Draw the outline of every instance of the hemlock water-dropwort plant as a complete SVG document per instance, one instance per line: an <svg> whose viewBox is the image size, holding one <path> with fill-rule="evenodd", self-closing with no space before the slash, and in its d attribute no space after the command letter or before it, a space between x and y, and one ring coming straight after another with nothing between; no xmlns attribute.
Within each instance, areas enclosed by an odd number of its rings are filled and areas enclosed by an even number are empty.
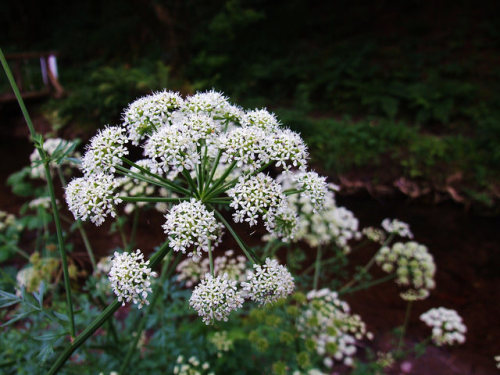
<svg viewBox="0 0 500 375"><path fill-rule="evenodd" d="M213 91L200 93L184 98L176 93L165 91L136 100L124 111L124 124L101 129L90 141L82 158L82 177L71 180L66 189L66 200L74 218L100 225L108 218L116 215L118 205L122 203L169 203L163 227L169 247L175 252L186 253L195 262L207 263L202 258L208 255L209 275L204 276L193 292L190 303L208 325L215 320L227 320L230 312L241 307L245 297L262 304L271 303L292 293L294 289L293 278L286 268L276 260L266 259L263 264L235 231L222 211L233 209L232 220L236 223L245 223L252 227L262 223L270 234L285 241L293 239L297 229L297 216L287 198L294 195L303 196L309 201L314 212L322 210L328 191L325 178L307 169L308 150L300 135L282 126L273 114L263 109L246 111L232 104L220 93ZM125 255L115 254L109 278L120 301L134 302L140 307L147 303L149 288L149 277L155 273ZM225 273L216 273L213 260L216 247L220 244L226 230L233 236L245 256L253 265L254 271L248 271L245 280L236 281ZM268 172L272 169L281 169L295 181L295 187L286 189ZM128 158L134 147L142 149L143 158L135 162ZM140 183L140 189L123 188L124 178ZM157 194L160 189L168 194Z"/></svg>

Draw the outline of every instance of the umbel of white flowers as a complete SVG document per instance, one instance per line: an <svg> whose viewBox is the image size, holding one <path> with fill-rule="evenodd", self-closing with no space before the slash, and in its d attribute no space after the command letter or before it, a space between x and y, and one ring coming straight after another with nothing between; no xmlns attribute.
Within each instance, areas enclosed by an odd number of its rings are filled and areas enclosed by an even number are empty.
<svg viewBox="0 0 500 375"><path fill-rule="evenodd" d="M377 263L385 272L390 273L395 272L396 276L396 283L405 289L400 295L403 299L410 301L426 299L435 285L434 277L436 270L435 262L427 247L416 242L412 241L405 243L397 242L392 245L392 248L384 245L377 254L375 258Z"/></svg>
<svg viewBox="0 0 500 375"><path fill-rule="evenodd" d="M139 309L149 302L147 298L151 290L151 278L157 276L155 271L154 273L149 266L149 260L145 261L144 256L139 249L134 253L121 253L115 252L111 262L111 268L109 272L109 279L114 292L123 305L127 302L132 302L137 305Z"/></svg>
<svg viewBox="0 0 500 375"><path fill-rule="evenodd" d="M465 334L467 330L465 325L461 317L455 310L440 307L438 308L434 308L421 315L420 318L426 325L432 328L432 339L435 344L439 346L446 345L463 344L465 341Z"/></svg>
<svg viewBox="0 0 500 375"><path fill-rule="evenodd" d="M257 260L244 246L231 225L220 211L222 207L232 212L233 222L246 222L250 226L262 223L270 234L285 241L292 240L297 232L298 216L287 198L295 195L307 199L314 213L322 210L328 192L325 178L312 171L307 171L308 149L299 134L281 125L275 115L264 109L245 110L232 104L221 93L209 91L182 98L178 93L163 91L136 100L127 107L123 115L123 125L107 126L91 139L82 158L82 176L71 181L66 190L66 201L75 218L101 225L110 216L116 216L119 204L125 202L125 214L133 211L132 203L139 207L161 204L165 214L164 230L169 244L174 251L186 253L196 261L206 253L211 254L221 241L224 227L236 239L244 254L254 264ZM226 318L229 312L240 306L239 291L234 291L232 281L214 273L195 289L192 305L207 322ZM269 303L287 295L293 290L293 279L285 267L271 260L262 265L256 264L242 285L242 293L258 303ZM296 187L287 190L274 178L276 169L291 175ZM143 159L133 161L127 158L138 153L129 151L129 146L142 148ZM219 300L209 300L215 289L227 293ZM123 300L129 300L127 293L121 291ZM129 188L132 180L139 188ZM206 310L203 300L213 308ZM272 175L268 173L270 168L274 169Z"/></svg>

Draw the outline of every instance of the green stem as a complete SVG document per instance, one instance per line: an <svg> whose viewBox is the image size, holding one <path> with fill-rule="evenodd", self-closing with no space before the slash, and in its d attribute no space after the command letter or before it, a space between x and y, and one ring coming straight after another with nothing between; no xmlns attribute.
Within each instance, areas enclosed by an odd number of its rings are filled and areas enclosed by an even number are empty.
<svg viewBox="0 0 500 375"><path fill-rule="evenodd" d="M398 344L397 349L398 350L402 347L404 338L407 328L408 325L412 307L413 301L408 301L405 316L404 323L402 328L401 333Z"/></svg>
<svg viewBox="0 0 500 375"><path fill-rule="evenodd" d="M317 255L315 265L315 270L313 282L313 290L317 290L318 288L319 278L321 266L322 247L318 245L317 250Z"/></svg>
<svg viewBox="0 0 500 375"><path fill-rule="evenodd" d="M214 267L213 256L212 251L211 242L209 239L208 243L208 247L209 251L208 250L209 255L210 271L210 272L213 278L215 276L214 273Z"/></svg>
<svg viewBox="0 0 500 375"><path fill-rule="evenodd" d="M225 191L236 184L240 179L241 178L246 179L256 175L261 172L263 171L273 163L271 162L270 162L258 169L248 174L241 176L243 177L238 177L227 183L222 186L218 191L211 195L216 195L220 192Z"/></svg>
<svg viewBox="0 0 500 375"><path fill-rule="evenodd" d="M125 374L133 354L135 352L136 348L146 324L148 317L152 311L159 297L165 281L169 273L167 271L170 261L170 257L171 253L169 253L162 267L161 275L160 279L158 283L155 287L152 295L151 302L147 307L139 323L136 332L135 330L136 335L131 343L120 368L119 373Z"/></svg>
<svg viewBox="0 0 500 375"><path fill-rule="evenodd" d="M153 173L145 168L142 167L124 157L120 158L126 163L134 167L143 173L144 173L152 177L166 185L172 190L176 191L180 193L188 195L192 195L190 191L180 186L169 180L158 175Z"/></svg>
<svg viewBox="0 0 500 375"><path fill-rule="evenodd" d="M71 292L66 254L64 247L61 224L59 214L56 203L54 188L49 166L49 160L43 148L43 137L38 135L35 130L32 122L16 83L5 58L2 50L0 47L0 60L20 107L25 120L30 132L31 137L38 151L40 158L43 162L47 183L49 191L57 235L58 245L62 262L68 315L70 320L70 333L73 338L75 335L75 329L73 309L71 296Z"/></svg>
<svg viewBox="0 0 500 375"><path fill-rule="evenodd" d="M169 197L158 197L136 196L132 197L124 196L119 196L118 198L126 202L154 202L152 203L160 202L165 202L178 203L182 201L186 201L192 199L189 197L175 197L177 198Z"/></svg>
<svg viewBox="0 0 500 375"><path fill-rule="evenodd" d="M75 339L59 356L56 361L48 371L47 375L52 375L56 374L73 353L99 328L107 321L122 304L122 302L115 300L88 326L78 335ZM150 258L150 262L149 264L152 269L156 267L161 261L171 250L168 246L168 242L165 242L159 250Z"/></svg>
<svg viewBox="0 0 500 375"><path fill-rule="evenodd" d="M248 249L241 239L231 226L226 220L222 214L209 205L209 206L214 212L214 213L219 219L224 224L231 234L236 241L239 246L246 256L252 263L256 263L260 264L261 263L257 257L253 252L251 249Z"/></svg>
<svg viewBox="0 0 500 375"><path fill-rule="evenodd" d="M301 193L305 191L305 189L289 189L284 191L283 192L285 196L287 196Z"/></svg>
<svg viewBox="0 0 500 375"><path fill-rule="evenodd" d="M209 199L218 194L218 191L216 190L224 181L234 168L236 166L236 162L234 160L225 171L221 177L215 181L213 185L210 188L206 195L206 198Z"/></svg>
<svg viewBox="0 0 500 375"><path fill-rule="evenodd" d="M220 149L215 160L213 164L208 178L206 179L204 189L204 193L212 181L221 157L222 156L222 152Z"/></svg>
<svg viewBox="0 0 500 375"><path fill-rule="evenodd" d="M356 276L360 274L367 273L373 265L375 263L376 257L382 247L386 246L391 240L395 236L391 234L387 239L372 257L366 265L345 285L340 289L340 292L344 290L349 288L357 282L358 282L358 280Z"/></svg>
<svg viewBox="0 0 500 375"><path fill-rule="evenodd" d="M128 246L128 241L127 241L125 233L123 229L123 223L119 220L116 222L119 234L122 242L123 248L125 251L129 251L130 250Z"/></svg>
<svg viewBox="0 0 500 375"><path fill-rule="evenodd" d="M339 291L339 295L348 294L362 290L367 289L371 287L385 282L393 279L396 275L395 274L391 274L384 277L365 283L357 286L353 288L345 289L341 289L343 290Z"/></svg>
<svg viewBox="0 0 500 375"><path fill-rule="evenodd" d="M134 214L132 225L131 236L130 234L129 243L132 245L134 245L135 241L138 224L139 220L140 210L141 209L138 205L135 209Z"/></svg>
<svg viewBox="0 0 500 375"><path fill-rule="evenodd" d="M189 172L185 169L183 169L182 174L186 180L188 184L191 188L192 189L192 193L190 194L195 194L199 196L196 185L195 184Z"/></svg>

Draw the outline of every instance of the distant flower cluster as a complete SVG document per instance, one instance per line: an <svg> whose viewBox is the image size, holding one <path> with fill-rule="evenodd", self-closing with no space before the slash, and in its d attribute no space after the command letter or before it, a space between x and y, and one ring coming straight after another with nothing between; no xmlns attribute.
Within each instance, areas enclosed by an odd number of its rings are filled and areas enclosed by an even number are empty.
<svg viewBox="0 0 500 375"><path fill-rule="evenodd" d="M197 357L192 356L185 361L185 357L181 355L177 357L176 363L173 370L173 375L216 375L213 371L209 372L210 364L206 362L201 363Z"/></svg>
<svg viewBox="0 0 500 375"><path fill-rule="evenodd" d="M421 315L420 318L426 325L432 328L432 339L435 344L439 346L446 345L463 344L465 341L465 334L467 330L465 325L462 319L455 310L440 307L438 308L434 308Z"/></svg>
<svg viewBox="0 0 500 375"><path fill-rule="evenodd" d="M316 351L319 356L324 357L324 362L327 367L331 367L337 362L349 366L353 365L353 357L357 351L357 342L366 338L371 339L373 338L372 332L368 332L365 324L358 315L351 313L349 305L344 301L340 300L337 293L326 288L319 290L312 290L307 295L307 305L298 320L298 326L299 330L305 339L312 339L316 347Z"/></svg>
<svg viewBox="0 0 500 375"><path fill-rule="evenodd" d="M66 166L70 164L67 158L80 156L76 153L71 151L74 145L73 142L58 138L49 138L44 140L43 148L49 157L61 156L59 162L61 166ZM30 156L30 161L31 165L30 176L33 178L45 179L46 177L43 163L40 158L39 152L35 149ZM52 169L56 168L58 164L56 160L52 160L48 165ZM63 159L62 156L66 156Z"/></svg>
<svg viewBox="0 0 500 375"><path fill-rule="evenodd" d="M412 241L405 243L397 242L390 247L386 246L382 247L375 257L376 261L383 271L396 274L396 283L406 290L400 294L403 299L408 300L419 300L427 298L430 292L435 286L434 276L436 269L433 257L425 246Z"/></svg>
<svg viewBox="0 0 500 375"><path fill-rule="evenodd" d="M231 280L240 281L244 281L246 276L246 266L247 258L241 255L234 256L234 250L226 250L223 255L214 258L214 275L220 275L226 273ZM209 259L206 257L199 261L197 261L191 257L189 257L178 264L176 269L178 273L177 280L179 281L185 281L187 287L191 287L197 284L210 270L210 266Z"/></svg>
<svg viewBox="0 0 500 375"><path fill-rule="evenodd" d="M359 230L359 222L352 212L343 207L338 207L335 202L334 191L338 188L334 185L327 186L321 177L317 177L313 171L308 174L314 179L317 179L317 184L318 190L316 194L295 194L287 197L287 205L297 219L296 230L293 237L293 241L305 241L309 246L314 247L333 243L346 253L350 252L350 247L349 242L354 239L357 240L362 236ZM305 186L297 182L304 179L305 174L300 172L295 174L288 173L278 176L278 181L280 181L283 190L299 189ZM317 210L315 205L318 201L322 202L322 209ZM318 185L322 185L321 189Z"/></svg>
<svg viewBox="0 0 500 375"><path fill-rule="evenodd" d="M413 237L413 233L412 233L408 224L397 219L391 219L387 218L382 221L382 226L385 231L390 234L394 234L399 236L402 237L406 237L412 239Z"/></svg>

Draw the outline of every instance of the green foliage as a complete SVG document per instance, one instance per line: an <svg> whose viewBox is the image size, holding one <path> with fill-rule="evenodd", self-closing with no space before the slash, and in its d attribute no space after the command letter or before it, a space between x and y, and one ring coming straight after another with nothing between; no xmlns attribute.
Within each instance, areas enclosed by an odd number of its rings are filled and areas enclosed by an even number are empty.
<svg viewBox="0 0 500 375"><path fill-rule="evenodd" d="M60 122L65 123L75 120L82 123L92 123L94 127L98 124L116 123L120 121L120 117L123 110L128 104L136 98L161 88L168 87L170 83L170 68L159 61L157 62L147 62L141 66L131 67L127 65L109 66L100 67L94 70L89 66L87 72L69 87L70 94L64 99L51 102L46 109L50 112L55 112Z"/></svg>

